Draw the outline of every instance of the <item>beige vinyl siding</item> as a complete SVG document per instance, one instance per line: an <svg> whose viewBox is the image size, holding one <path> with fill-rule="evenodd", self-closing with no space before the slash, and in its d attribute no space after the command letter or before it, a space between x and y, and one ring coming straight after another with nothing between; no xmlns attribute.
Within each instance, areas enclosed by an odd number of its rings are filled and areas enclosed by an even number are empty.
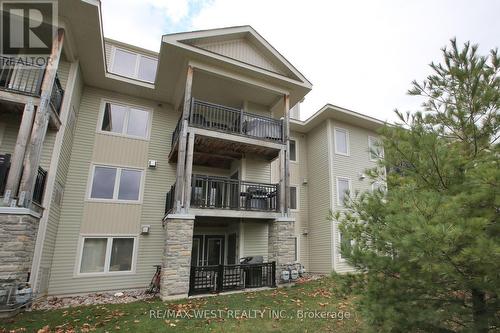
<svg viewBox="0 0 500 333"><path fill-rule="evenodd" d="M149 142L145 140L130 138L109 134L97 133L95 138L94 149L92 159L93 162L99 164L136 167L139 168L145 168L147 164L148 146Z"/></svg>
<svg viewBox="0 0 500 333"><path fill-rule="evenodd" d="M3 137L1 141L0 150L0 154L13 154L15 147L20 124L21 123L22 111L17 114L5 113L0 111L0 124L3 124L4 127L3 132Z"/></svg>
<svg viewBox="0 0 500 333"><path fill-rule="evenodd" d="M250 256L262 255L267 262L268 254L268 234L269 224L263 221L261 222L253 222L245 221L241 224L242 230L242 243L243 252L241 257Z"/></svg>
<svg viewBox="0 0 500 333"><path fill-rule="evenodd" d="M246 112L263 116L270 117L272 116L271 111L267 106L256 103L250 102L245 102L244 109Z"/></svg>
<svg viewBox="0 0 500 333"><path fill-rule="evenodd" d="M263 159L259 159L259 157L254 155L247 155L244 162L244 172L242 172L243 176L242 180L252 182L271 183L271 163L268 161Z"/></svg>
<svg viewBox="0 0 500 333"><path fill-rule="evenodd" d="M175 178L175 165L168 164L168 154L170 150L170 142L165 134L174 131L178 116L169 106L159 107L155 102L138 99L85 86L80 107L80 112L74 140L61 216L61 221L57 238L52 271L49 286L49 294L61 294L135 288L142 288L148 284L154 272L153 265L161 263L164 240L162 225L167 187L173 183ZM147 224L152 226L149 235L139 236L139 227L134 232L130 226L123 230L137 237L138 242L137 265L135 274L109 275L90 277L74 276L75 267L78 263L77 257L81 226L88 218L89 224L85 224L85 228L95 226L94 218L102 220L107 213L113 215L113 220L106 223L117 224L116 214L122 215L134 209L123 203L120 212L106 213L106 203L102 203L100 208L96 207L94 215L89 215L88 204L84 204L90 170L98 135L96 131L102 98L110 98L133 104L154 108L150 140L147 144L147 155L142 163L147 163L147 159L156 159L159 166L155 169L146 168L142 205L129 205L140 208L140 220L135 219L135 226ZM126 156L117 157L110 153L112 161L128 161ZM124 139L123 144L127 144L128 140ZM78 284L78 290L74 289Z"/></svg>
<svg viewBox="0 0 500 333"><path fill-rule="evenodd" d="M74 137L78 112L79 108L82 90L82 81L80 72L78 68L75 80L75 84L72 95L64 98L70 98L71 102L69 108L69 112L74 114L68 116L69 123L62 124L65 127L56 174L56 188L62 187L63 191L62 199L64 200L64 189L68 172ZM58 202L55 202L56 190L52 192L52 200L50 208L42 251L38 277L37 282L37 289L39 294L46 294L48 287L48 281L52 264L57 233L60 220L60 211L61 207ZM65 74L64 79L65 84L64 87L67 88L66 82L67 76ZM64 77L61 74L61 79Z"/></svg>
<svg viewBox="0 0 500 333"><path fill-rule="evenodd" d="M309 271L314 272L331 272L332 268L332 225L327 219L330 208L330 178L328 165L329 161L329 148L328 141L327 124L323 123L308 133L306 154L302 153L302 158L307 158L308 162L308 181L309 221L309 232L308 236L309 244Z"/></svg>
<svg viewBox="0 0 500 333"><path fill-rule="evenodd" d="M359 192L371 190L371 184L369 179L360 180L359 175L363 173L368 169L376 166L376 163L370 160L368 144L368 136L377 137L375 132L334 120L330 120L331 124L331 135L332 141L331 146L332 160L331 164L332 174L332 199L334 210L341 210L342 206L337 204L337 177L342 177L349 178L351 182L351 192L361 191ZM346 129L349 134L349 156L345 156L334 153L334 128L339 128ZM335 263L335 270L340 273L347 272L354 270L347 263L340 261L339 248L339 236L337 223L335 223L333 232Z"/></svg>
<svg viewBox="0 0 500 333"><path fill-rule="evenodd" d="M80 234L97 234L101 235L108 234L123 234L128 235L137 234L141 224L141 204L110 203L84 202L84 208L83 219Z"/></svg>
<svg viewBox="0 0 500 333"><path fill-rule="evenodd" d="M274 72L285 75L286 71L283 67L284 66L272 61L267 57L250 42L246 39L242 38L232 40L200 43L194 44L197 46L208 51L216 53L249 64Z"/></svg>

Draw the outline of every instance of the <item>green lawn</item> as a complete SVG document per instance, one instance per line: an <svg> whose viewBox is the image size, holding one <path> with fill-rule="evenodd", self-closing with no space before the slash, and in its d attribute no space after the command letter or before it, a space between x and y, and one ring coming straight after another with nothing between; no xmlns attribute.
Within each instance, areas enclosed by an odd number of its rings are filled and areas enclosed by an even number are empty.
<svg viewBox="0 0 500 333"><path fill-rule="evenodd" d="M8 321L0 321L0 332L36 332L42 328L41 332L160 332L164 331L189 332L288 332L359 332L362 328L362 323L352 306L352 299L344 299L338 291L333 278L327 277L319 280L297 285L289 288L202 298L164 303L157 299L126 304L86 306L50 311L34 311L21 314ZM306 314L315 318L300 318ZM173 317L173 313L178 313L180 317ZM324 318L316 318L321 314Z"/></svg>

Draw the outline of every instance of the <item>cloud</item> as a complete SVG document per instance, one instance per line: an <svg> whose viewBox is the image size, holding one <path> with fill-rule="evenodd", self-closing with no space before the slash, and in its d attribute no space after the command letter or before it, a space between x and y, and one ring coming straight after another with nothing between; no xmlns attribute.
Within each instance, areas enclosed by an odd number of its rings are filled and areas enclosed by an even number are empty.
<svg viewBox="0 0 500 333"><path fill-rule="evenodd" d="M420 100L405 95L412 79L422 80L429 72L428 63L441 59L440 49L454 35L461 41L469 40L480 43L482 52L497 46L500 40L500 21L496 17L500 10L500 1L490 0L439 0L402 1L398 0L335 0L281 1L259 0L246 1L234 0L193 1L183 0L144 0L140 2L129 0L103 0L105 35L138 45L153 45L158 50L161 34L177 31L216 28L227 26L250 24L313 83L313 91L308 94L302 107L303 117L310 115L328 102L385 120L394 120L393 111L395 107L405 110L419 108Z"/></svg>

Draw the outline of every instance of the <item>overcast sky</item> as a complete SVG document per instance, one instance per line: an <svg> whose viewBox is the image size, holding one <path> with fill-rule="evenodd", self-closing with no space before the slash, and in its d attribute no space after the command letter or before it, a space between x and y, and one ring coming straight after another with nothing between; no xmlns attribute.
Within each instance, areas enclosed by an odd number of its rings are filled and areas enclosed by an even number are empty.
<svg viewBox="0 0 500 333"><path fill-rule="evenodd" d="M441 60L440 48L447 44L451 37L456 37L460 43L469 40L480 45L480 51L485 55L491 48L500 47L500 0L322 0L295 1L255 0L101 0L105 36L156 51L160 48L161 35L176 32L250 24L313 83L313 90L307 95L302 107L302 119L306 118L327 103L331 103L384 120L394 120L393 110L397 108L403 111L417 109L421 101L406 94L412 79L422 80L430 73L428 63Z"/></svg>

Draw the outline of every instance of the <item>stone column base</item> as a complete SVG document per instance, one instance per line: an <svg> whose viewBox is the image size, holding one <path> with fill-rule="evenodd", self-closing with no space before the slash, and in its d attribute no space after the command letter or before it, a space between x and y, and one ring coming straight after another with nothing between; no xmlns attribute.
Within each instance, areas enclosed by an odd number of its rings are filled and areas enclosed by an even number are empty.
<svg viewBox="0 0 500 333"><path fill-rule="evenodd" d="M277 220L270 222L268 236L268 255L269 261L276 261L276 285L281 282L280 272L281 274L281 265L295 262L295 254L294 231L295 221L292 219L285 219L281 220Z"/></svg>
<svg viewBox="0 0 500 333"><path fill-rule="evenodd" d="M188 218L174 218L166 220L165 229L165 243L161 279L160 296L163 301L182 298L187 298L189 291L189 285L191 265L191 257L194 221L194 217Z"/></svg>
<svg viewBox="0 0 500 333"><path fill-rule="evenodd" d="M39 219L29 214L0 214L0 281L4 281L27 282L29 273L31 269L39 223Z"/></svg>

